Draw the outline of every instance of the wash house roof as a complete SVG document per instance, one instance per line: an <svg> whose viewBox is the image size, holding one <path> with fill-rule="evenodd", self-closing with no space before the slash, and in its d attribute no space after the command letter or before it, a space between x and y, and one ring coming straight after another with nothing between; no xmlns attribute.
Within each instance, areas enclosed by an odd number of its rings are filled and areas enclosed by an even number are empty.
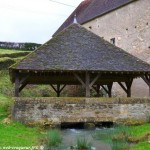
<svg viewBox="0 0 150 150"><path fill-rule="evenodd" d="M37 71L70 71L68 72L75 71L95 71L104 72L102 71L111 72L150 72L150 65L143 61L130 54L119 48L113 45L91 32L78 24L72 24L53 38L36 50L30 54L18 63L10 67L10 73L17 70L28 71L32 70Z"/></svg>
<svg viewBox="0 0 150 150"><path fill-rule="evenodd" d="M65 28L69 26L69 25L73 23L74 17L76 13L78 23L81 24L83 24L95 18L106 14L114 10L124 6L132 2L136 1L137 0L84 0L84 1L80 3L80 4L74 11L60 27L54 34L53 37Z"/></svg>

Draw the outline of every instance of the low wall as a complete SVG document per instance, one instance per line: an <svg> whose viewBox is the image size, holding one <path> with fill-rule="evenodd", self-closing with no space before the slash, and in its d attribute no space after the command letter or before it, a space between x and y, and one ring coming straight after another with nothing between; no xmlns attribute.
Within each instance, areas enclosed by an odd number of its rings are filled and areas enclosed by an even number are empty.
<svg viewBox="0 0 150 150"><path fill-rule="evenodd" d="M16 120L24 123L29 125L30 124L38 124L57 125L63 123L94 122L117 122L115 123L124 122L128 122L132 121L137 122L148 122L150 119L150 98L94 98L54 98L50 97L52 98L15 98L13 110L12 115L14 120Z"/></svg>

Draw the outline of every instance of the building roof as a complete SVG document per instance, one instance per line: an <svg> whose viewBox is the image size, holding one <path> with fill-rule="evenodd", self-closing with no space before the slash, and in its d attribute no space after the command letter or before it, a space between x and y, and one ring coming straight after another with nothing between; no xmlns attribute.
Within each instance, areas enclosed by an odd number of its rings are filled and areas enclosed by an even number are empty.
<svg viewBox="0 0 150 150"><path fill-rule="evenodd" d="M119 48L111 44L90 31L86 29L78 24L72 24L46 43L30 54L26 57L20 62L10 67L10 70L23 70L46 71L111 71L115 71L140 72L150 72L150 65L143 61L130 54Z"/></svg>
<svg viewBox="0 0 150 150"><path fill-rule="evenodd" d="M81 24L83 24L95 18L103 15L110 12L123 6L135 1L136 0L84 0L84 1L80 3L80 4L74 11L60 27L54 34L53 36L54 36L59 32L61 31L68 26L73 23L74 17L75 13L76 14L78 23Z"/></svg>

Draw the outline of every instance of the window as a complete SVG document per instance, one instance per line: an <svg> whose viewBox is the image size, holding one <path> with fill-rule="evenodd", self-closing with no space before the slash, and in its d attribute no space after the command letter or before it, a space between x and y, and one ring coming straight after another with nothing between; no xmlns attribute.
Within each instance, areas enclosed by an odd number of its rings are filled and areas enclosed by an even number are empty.
<svg viewBox="0 0 150 150"><path fill-rule="evenodd" d="M114 45L115 45L115 38L111 38L113 39L110 39L110 43Z"/></svg>

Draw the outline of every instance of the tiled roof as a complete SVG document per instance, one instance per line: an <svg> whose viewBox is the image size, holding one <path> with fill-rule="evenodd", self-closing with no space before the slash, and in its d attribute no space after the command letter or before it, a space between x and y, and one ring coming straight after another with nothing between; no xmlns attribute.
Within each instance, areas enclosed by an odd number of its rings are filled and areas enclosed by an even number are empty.
<svg viewBox="0 0 150 150"><path fill-rule="evenodd" d="M128 4L137 0L84 0L84 1L80 3L80 4L75 10L68 18L60 27L54 34L53 36L54 36L59 32L61 31L68 26L73 23L74 17L75 13L76 14L78 23L81 24L82 24L91 20L99 16L101 16L116 9Z"/></svg>
<svg viewBox="0 0 150 150"><path fill-rule="evenodd" d="M27 70L48 71L110 71L114 71L141 72L150 72L150 65L132 55L117 47L113 45L91 32L78 24L73 24L61 32L42 46L32 53L27 56L27 57L20 62L12 66L9 70Z"/></svg>

